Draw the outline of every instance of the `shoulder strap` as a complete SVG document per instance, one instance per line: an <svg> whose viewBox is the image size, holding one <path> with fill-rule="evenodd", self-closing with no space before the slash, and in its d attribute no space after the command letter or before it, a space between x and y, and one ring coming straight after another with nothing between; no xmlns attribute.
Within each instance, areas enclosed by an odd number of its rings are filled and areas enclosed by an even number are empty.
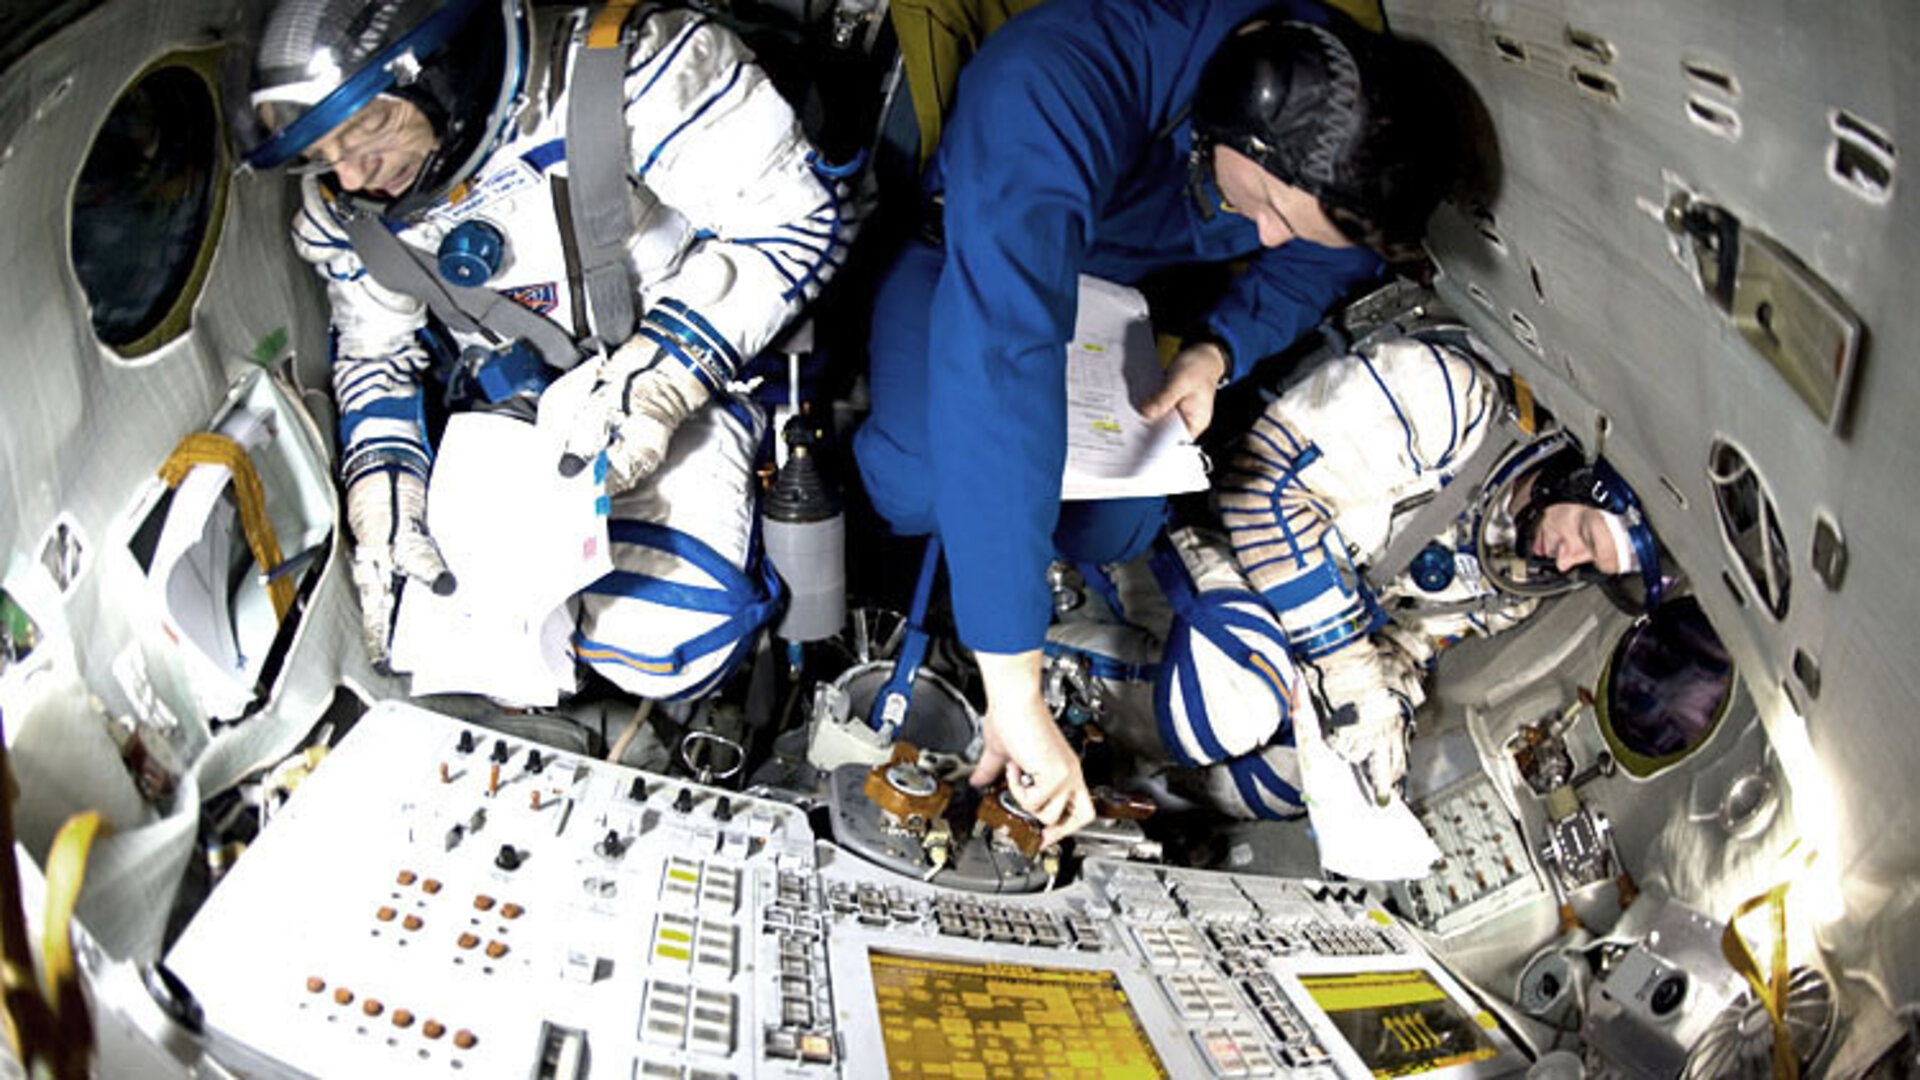
<svg viewBox="0 0 1920 1080"><path fill-rule="evenodd" d="M1414 511L1393 537L1384 551L1365 570L1368 587L1377 595L1409 566L1418 552L1464 513L1495 466L1516 443L1515 436L1502 425L1496 425L1462 464L1448 483Z"/></svg>
<svg viewBox="0 0 1920 1080"><path fill-rule="evenodd" d="M387 289L422 299L449 329L459 332L484 335L497 342L524 340L534 348L548 365L562 371L571 369L582 355L571 338L559 325L492 289L452 285L425 264L423 256L403 243L384 223L370 214L344 214L341 221L352 247L374 279Z"/></svg>
<svg viewBox="0 0 1920 1080"><path fill-rule="evenodd" d="M629 22L638 0L610 0L596 8L573 65L565 140L568 159L567 193L581 269L581 281L599 341L616 346L631 336L635 322L635 293L626 245L634 227L629 175L629 140L624 113L624 85L630 42Z"/></svg>

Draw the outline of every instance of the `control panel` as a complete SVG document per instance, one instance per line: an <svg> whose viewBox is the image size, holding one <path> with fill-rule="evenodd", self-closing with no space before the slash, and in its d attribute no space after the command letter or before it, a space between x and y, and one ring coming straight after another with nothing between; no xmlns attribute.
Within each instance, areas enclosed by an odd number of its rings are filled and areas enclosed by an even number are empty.
<svg viewBox="0 0 1920 1080"><path fill-rule="evenodd" d="M207 902L168 958L215 1029L286 1065L286 1075L671 1080L855 1077L1359 1077L1419 1072L1438 1077L1519 1076L1526 1065L1492 1021L1386 912L1356 888L1089 858L1072 884L1033 894L982 894L904 875L816 837L795 808L547 750L401 704L382 704L363 718L281 812Z"/></svg>

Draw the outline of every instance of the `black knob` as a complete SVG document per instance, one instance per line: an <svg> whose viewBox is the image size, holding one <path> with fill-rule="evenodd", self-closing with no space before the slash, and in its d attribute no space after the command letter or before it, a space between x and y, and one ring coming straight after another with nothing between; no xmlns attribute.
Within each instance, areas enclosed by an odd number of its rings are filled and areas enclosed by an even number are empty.
<svg viewBox="0 0 1920 1080"><path fill-rule="evenodd" d="M1659 982L1653 991L1649 1004L1654 1016L1665 1016L1679 1006L1684 998L1687 987L1687 978L1685 974L1677 972Z"/></svg>
<svg viewBox="0 0 1920 1080"><path fill-rule="evenodd" d="M643 776L636 776L632 781L628 793L628 798L634 801L643 801L647 798L648 790L646 781Z"/></svg>
<svg viewBox="0 0 1920 1080"><path fill-rule="evenodd" d="M694 804L694 797L691 788L681 788L672 805L675 811L682 814L690 812Z"/></svg>
<svg viewBox="0 0 1920 1080"><path fill-rule="evenodd" d="M718 821L724 823L730 821L733 815L733 810L730 797L723 795L718 797L713 813L714 818Z"/></svg>
<svg viewBox="0 0 1920 1080"><path fill-rule="evenodd" d="M547 762L536 748L530 748L527 755L526 764L526 769L529 773L537 775L543 772Z"/></svg>
<svg viewBox="0 0 1920 1080"><path fill-rule="evenodd" d="M460 732L457 747L458 752L462 754L469 754L475 749L476 739L474 733L470 730L464 730Z"/></svg>
<svg viewBox="0 0 1920 1080"><path fill-rule="evenodd" d="M504 739L496 739L491 750L490 759L493 763L506 764L510 758L510 752Z"/></svg>
<svg viewBox="0 0 1920 1080"><path fill-rule="evenodd" d="M495 865L501 869L509 871L515 870L522 864L523 858L520 852L510 844L503 844L495 858Z"/></svg>
<svg viewBox="0 0 1920 1080"><path fill-rule="evenodd" d="M600 852L609 858L617 859L623 855L627 844L616 830L609 830L599 844Z"/></svg>

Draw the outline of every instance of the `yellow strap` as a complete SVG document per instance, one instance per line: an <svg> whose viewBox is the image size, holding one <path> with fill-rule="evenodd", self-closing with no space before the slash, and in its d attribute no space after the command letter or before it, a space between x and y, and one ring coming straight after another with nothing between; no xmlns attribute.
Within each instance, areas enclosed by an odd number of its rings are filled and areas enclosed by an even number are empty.
<svg viewBox="0 0 1920 1080"><path fill-rule="evenodd" d="M1750 984L1769 1015L1773 1028L1773 1075L1776 1080L1798 1080L1799 1063L1789 1040L1785 1019L1790 974L1787 962L1786 882L1748 900L1738 907L1722 935L1722 951L1728 961ZM1763 977L1757 961L1737 926L1741 918L1762 905L1770 907L1773 941L1770 971Z"/></svg>
<svg viewBox="0 0 1920 1080"><path fill-rule="evenodd" d="M594 14L586 39L587 47L594 49L605 49L620 45L623 27L630 12L636 6L637 0L609 0Z"/></svg>
<svg viewBox="0 0 1920 1080"><path fill-rule="evenodd" d="M87 857L101 823L98 811L87 811L69 818L54 839L46 861L46 888L42 949L47 997L59 1012L61 1001L59 988L74 979L74 965L70 932L70 921L84 881Z"/></svg>
<svg viewBox="0 0 1920 1080"><path fill-rule="evenodd" d="M257 472L244 448L231 438L211 432L198 432L186 436L159 470L159 475L171 487L176 487L195 466L218 465L226 467L231 474L244 534L261 573L270 574L282 565L282 552L271 522L266 513L264 490ZM268 582L268 589L277 621L284 618L294 599L294 581L282 576Z"/></svg>
<svg viewBox="0 0 1920 1080"><path fill-rule="evenodd" d="M1535 435L1537 428L1537 418L1535 410L1535 400L1529 384L1516 373L1512 378L1513 391L1517 422L1522 432L1530 436Z"/></svg>

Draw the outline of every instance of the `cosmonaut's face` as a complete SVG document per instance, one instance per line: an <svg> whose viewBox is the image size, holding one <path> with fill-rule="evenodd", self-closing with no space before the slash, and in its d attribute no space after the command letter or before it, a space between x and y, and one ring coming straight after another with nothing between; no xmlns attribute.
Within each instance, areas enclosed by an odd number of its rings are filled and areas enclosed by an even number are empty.
<svg viewBox="0 0 1920 1080"><path fill-rule="evenodd" d="M1256 225L1262 247L1273 248L1296 238L1328 247L1348 247L1351 243L1327 216L1316 198L1304 191L1283 182L1250 158L1227 146L1215 146L1212 152L1215 181L1222 196L1222 210L1248 217Z"/></svg>
<svg viewBox="0 0 1920 1080"><path fill-rule="evenodd" d="M1603 574L1612 575L1622 571L1620 554L1606 523L1606 512L1596 507L1577 503L1553 503L1543 510L1533 538L1531 555L1553 562L1560 572L1565 573L1577 567L1590 564Z"/></svg>
<svg viewBox="0 0 1920 1080"><path fill-rule="evenodd" d="M404 193L418 177L426 161L439 144L430 122L418 106L397 97L380 95L312 145L303 156L306 168L332 172L342 189L390 199Z"/></svg>

